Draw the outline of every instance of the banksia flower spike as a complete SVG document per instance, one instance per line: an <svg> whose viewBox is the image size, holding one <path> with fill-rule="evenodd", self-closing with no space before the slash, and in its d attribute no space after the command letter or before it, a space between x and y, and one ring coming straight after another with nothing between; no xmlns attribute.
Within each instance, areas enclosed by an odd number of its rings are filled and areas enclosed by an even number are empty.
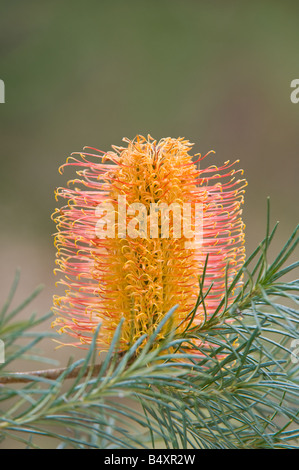
<svg viewBox="0 0 299 470"><path fill-rule="evenodd" d="M81 153L73 154L64 166L78 166L78 178L69 182L78 186L73 188L57 188L56 196L65 199L67 204L53 214L58 230L55 239L57 250L57 272L64 274L60 282L65 286L65 295L54 297L54 311L57 316L53 326L60 326L59 331L67 333L75 339L74 345L89 344L98 323L102 324L98 340L100 349L108 348L120 319L124 318L119 349L126 350L144 334L151 334L163 317L173 306L179 305L174 314L174 323L183 331L186 326L186 317L195 306L199 293L199 282L205 268L204 290L213 285L205 298L205 305L200 304L193 318L193 325L201 324L205 318L212 316L225 294L225 290L241 267L245 259L244 240L244 225L241 217L245 180L236 179L233 175L241 171L232 169L233 164L226 162L219 168L212 166L205 169L199 168L199 162L205 158L197 154L194 159L189 153L193 144L182 138L167 138L156 141L150 137L137 136L133 141L124 138L127 147L112 147L113 151L103 152L88 147ZM241 283L241 277L226 301L226 307L231 304ZM162 330L158 339L164 336Z"/></svg>

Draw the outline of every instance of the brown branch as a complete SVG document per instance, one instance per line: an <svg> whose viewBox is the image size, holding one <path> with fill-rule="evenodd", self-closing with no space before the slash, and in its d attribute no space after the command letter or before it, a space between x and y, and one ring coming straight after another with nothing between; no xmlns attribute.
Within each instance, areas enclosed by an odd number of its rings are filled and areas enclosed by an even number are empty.
<svg viewBox="0 0 299 470"><path fill-rule="evenodd" d="M34 381L34 377L39 377L51 380L56 380L67 370L67 366L63 368L41 370L21 372L11 372L6 375L0 376L0 387L7 384L24 383L29 383ZM102 363L91 365L87 366L85 371L80 378L84 378L88 376L93 377L98 375L102 367ZM78 377L82 369L82 366L77 366L67 374L66 373L65 379L73 379ZM125 352L121 351L116 353L118 357L117 362L124 356ZM127 365L129 365L133 362L136 357L136 354L128 360Z"/></svg>
<svg viewBox="0 0 299 470"><path fill-rule="evenodd" d="M55 368L57 369L37 370L38 371L19 372L11 373L7 375L0 377L0 385L20 383L28 383L34 381L34 379L30 377L39 377L51 380L55 380L61 376L68 368ZM93 366L88 366L82 377L83 378L90 374L91 377L98 375L101 368L103 364L98 364ZM70 372L65 376L66 379L77 378L82 368L81 366L76 367Z"/></svg>

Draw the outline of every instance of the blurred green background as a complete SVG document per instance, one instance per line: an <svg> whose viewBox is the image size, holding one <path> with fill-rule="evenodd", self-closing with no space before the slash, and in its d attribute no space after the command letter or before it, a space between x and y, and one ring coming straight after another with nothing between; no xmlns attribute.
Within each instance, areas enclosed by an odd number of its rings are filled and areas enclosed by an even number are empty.
<svg viewBox="0 0 299 470"><path fill-rule="evenodd" d="M41 282L46 286L35 305L42 313L50 309L55 288L53 272L55 252L51 235L56 229L49 217L57 205L54 199L54 188L64 184L71 175L59 176L58 168L71 152L80 150L86 145L108 150L112 144L120 145L123 136L133 138L137 133L150 134L155 138L183 136L195 143L194 152L217 151L204 164L219 164L229 159L239 159L248 182L244 212L248 253L264 237L266 221L266 197L271 196L272 221L281 220L275 247L285 241L298 220L298 150L299 104L292 104L290 82L299 76L298 48L299 42L298 14L299 4L293 1L252 1L140 0L32 1L0 0L0 77L6 85L6 104L0 104L1 212L1 268L1 303L5 299L17 265L22 268L22 279L18 297L22 298Z"/></svg>

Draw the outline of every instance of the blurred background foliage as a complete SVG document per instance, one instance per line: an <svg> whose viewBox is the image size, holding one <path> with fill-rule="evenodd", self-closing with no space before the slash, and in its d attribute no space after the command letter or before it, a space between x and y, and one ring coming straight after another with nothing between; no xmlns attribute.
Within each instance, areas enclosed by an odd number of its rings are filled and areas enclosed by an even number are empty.
<svg viewBox="0 0 299 470"><path fill-rule="evenodd" d="M34 1L0 0L0 77L6 85L6 103L0 105L1 211L0 277L1 299L5 299L17 265L22 268L22 280L16 301L28 294L40 281L47 286L36 302L37 308L44 312L51 307L55 278L53 274L55 252L51 235L56 230L50 216L55 209L54 188L65 184L71 173L59 176L58 168L71 152L80 150L86 145L108 150L112 144L120 145L123 136L132 138L137 134L150 134L155 138L183 136L195 143L194 152L206 153L213 148L217 154L203 162L207 165L238 159L248 181L244 210L248 253L263 238L265 229L266 197L270 195L273 221L281 220L276 243L286 239L295 225L298 217L298 146L299 105L290 102L291 80L298 77L298 22L299 4L293 1L260 1L138 0Z"/></svg>

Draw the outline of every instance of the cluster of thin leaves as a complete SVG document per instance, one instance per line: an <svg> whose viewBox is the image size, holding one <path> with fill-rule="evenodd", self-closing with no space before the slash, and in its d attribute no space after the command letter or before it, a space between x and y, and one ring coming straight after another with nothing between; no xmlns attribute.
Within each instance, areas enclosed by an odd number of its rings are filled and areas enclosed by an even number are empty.
<svg viewBox="0 0 299 470"><path fill-rule="evenodd" d="M231 285L227 286L223 301L211 319L206 318L201 326L191 327L194 311L190 313L190 322L183 335L178 337L171 321L176 306L164 318L155 332L139 350L144 337L121 357L116 351L122 324L117 327L113 342L96 376L93 372L98 359L96 344L97 332L85 358L70 364L58 378L50 379L40 376L28 376L29 382L24 385L0 385L0 399L3 405L0 418L0 437L16 439L29 447L39 447L41 436L53 441L53 447L118 449L126 448L295 448L298 443L298 359L293 347L299 337L297 327L299 311L294 308L298 300L299 281L283 282L282 277L296 268L298 263L284 267L298 243L297 228L271 264L267 261L268 249L277 226L270 234L268 227L265 239L250 257ZM7 366L24 356L49 333L30 333L31 328L44 320L32 318L13 323L13 318L31 299L9 314L9 305L17 284L17 278L1 314L0 335L6 346L6 362L0 369L0 379L9 373ZM245 273L245 282L233 305L226 309L227 299L241 273ZM169 335L157 345L158 332L169 324ZM17 347L18 337L34 337L26 346ZM79 365L81 371L74 380L66 377ZM201 293L198 302L204 305L203 278L200 283Z"/></svg>

